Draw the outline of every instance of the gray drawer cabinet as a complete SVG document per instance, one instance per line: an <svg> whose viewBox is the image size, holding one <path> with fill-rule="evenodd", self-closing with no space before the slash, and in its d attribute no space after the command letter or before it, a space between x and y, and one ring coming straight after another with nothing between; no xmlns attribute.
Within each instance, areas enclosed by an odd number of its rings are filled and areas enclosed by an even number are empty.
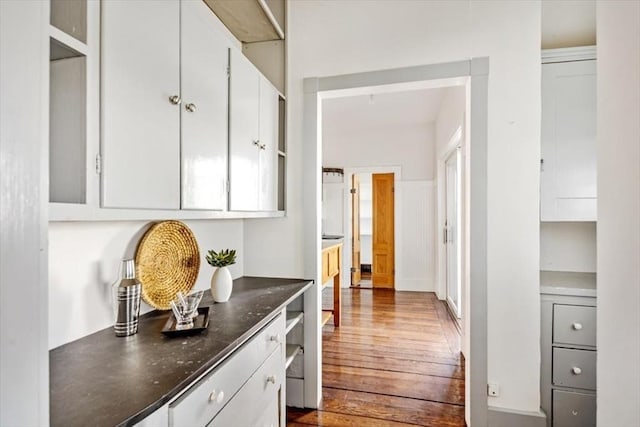
<svg viewBox="0 0 640 427"><path fill-rule="evenodd" d="M542 293L541 301L541 406L547 415L547 427L595 426L596 420L596 298L582 295Z"/></svg>
<svg viewBox="0 0 640 427"><path fill-rule="evenodd" d="M593 394L588 394L573 392L569 392L558 390L553 390L553 405L554 409L553 418L553 427L596 427L596 396Z"/></svg>

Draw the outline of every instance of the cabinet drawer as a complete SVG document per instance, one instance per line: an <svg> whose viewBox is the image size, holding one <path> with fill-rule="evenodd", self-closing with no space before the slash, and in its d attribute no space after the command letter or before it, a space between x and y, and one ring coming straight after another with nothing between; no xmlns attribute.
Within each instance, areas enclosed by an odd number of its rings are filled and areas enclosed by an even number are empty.
<svg viewBox="0 0 640 427"><path fill-rule="evenodd" d="M591 346L596 346L596 308L589 306L582 306L555 304L553 314L553 342L558 343Z"/></svg>
<svg viewBox="0 0 640 427"><path fill-rule="evenodd" d="M282 347L276 350L250 379L246 383L228 404L206 427L247 426L257 427L257 423L264 414L270 403L274 401L278 402L282 386L284 371L284 358Z"/></svg>
<svg viewBox="0 0 640 427"><path fill-rule="evenodd" d="M596 427L596 396L588 394L553 390L553 427Z"/></svg>
<svg viewBox="0 0 640 427"><path fill-rule="evenodd" d="M169 406L169 426L199 426L206 425L231 399L242 386L263 363L272 352L281 347L284 339L285 325L284 318L280 315L232 355L220 366L193 386Z"/></svg>
<svg viewBox="0 0 640 427"><path fill-rule="evenodd" d="M594 390L596 389L596 352L589 350L579 350L559 348L553 348L553 364L552 368L553 374L553 383L556 385Z"/></svg>

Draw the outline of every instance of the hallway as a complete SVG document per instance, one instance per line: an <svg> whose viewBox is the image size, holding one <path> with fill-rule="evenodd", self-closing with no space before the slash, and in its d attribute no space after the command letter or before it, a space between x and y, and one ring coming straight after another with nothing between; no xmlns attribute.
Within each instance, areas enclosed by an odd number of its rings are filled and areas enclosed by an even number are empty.
<svg viewBox="0 0 640 427"><path fill-rule="evenodd" d="M460 352L460 337L442 302L432 293L400 292L364 289L342 289L343 308L341 326L335 329L330 321L323 329L323 400L319 410L287 408L287 425L291 427L301 426L405 426L409 425L430 426L464 426L464 362ZM330 292L324 292L324 298L330 298ZM327 306L331 301L324 301Z"/></svg>

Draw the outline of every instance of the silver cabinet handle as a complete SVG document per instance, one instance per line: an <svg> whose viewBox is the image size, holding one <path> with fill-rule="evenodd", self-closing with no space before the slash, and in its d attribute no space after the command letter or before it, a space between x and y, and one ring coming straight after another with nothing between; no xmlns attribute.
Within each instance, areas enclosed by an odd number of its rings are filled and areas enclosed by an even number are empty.
<svg viewBox="0 0 640 427"><path fill-rule="evenodd" d="M275 375L270 375L272 376L268 376L266 381L269 383L276 384L277 378Z"/></svg>
<svg viewBox="0 0 640 427"><path fill-rule="evenodd" d="M195 112L196 110L196 105L192 103L189 103L185 105L185 109L189 112Z"/></svg>
<svg viewBox="0 0 640 427"><path fill-rule="evenodd" d="M215 390L213 390L209 396L209 402L211 403L215 402L219 404L220 402L221 404L224 399L224 393L221 389L219 392Z"/></svg>
<svg viewBox="0 0 640 427"><path fill-rule="evenodd" d="M269 341L270 341L274 342L279 343L281 342L281 338L279 334L277 334L269 337Z"/></svg>
<svg viewBox="0 0 640 427"><path fill-rule="evenodd" d="M573 367L572 370L571 370L574 375L580 375L582 373L582 369L579 367Z"/></svg>
<svg viewBox="0 0 640 427"><path fill-rule="evenodd" d="M584 326L580 323L573 323L572 326L573 329L577 331L581 330L583 327Z"/></svg>
<svg viewBox="0 0 640 427"><path fill-rule="evenodd" d="M182 101L179 95L172 95L174 96L170 96L169 99L170 103L174 105L179 105Z"/></svg>

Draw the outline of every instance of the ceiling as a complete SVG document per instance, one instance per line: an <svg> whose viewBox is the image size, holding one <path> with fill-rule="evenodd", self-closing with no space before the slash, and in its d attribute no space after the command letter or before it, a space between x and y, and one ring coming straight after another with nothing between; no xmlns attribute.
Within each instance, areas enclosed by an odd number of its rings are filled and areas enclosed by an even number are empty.
<svg viewBox="0 0 640 427"><path fill-rule="evenodd" d="M542 48L544 49L596 45L596 5L595 0L542 0Z"/></svg>
<svg viewBox="0 0 640 427"><path fill-rule="evenodd" d="M388 93L381 93L373 95L364 95L327 99L323 100L322 108L323 120L323 132L356 130L374 127L378 128L387 127L425 125L435 121L445 92L447 88L428 89Z"/></svg>

